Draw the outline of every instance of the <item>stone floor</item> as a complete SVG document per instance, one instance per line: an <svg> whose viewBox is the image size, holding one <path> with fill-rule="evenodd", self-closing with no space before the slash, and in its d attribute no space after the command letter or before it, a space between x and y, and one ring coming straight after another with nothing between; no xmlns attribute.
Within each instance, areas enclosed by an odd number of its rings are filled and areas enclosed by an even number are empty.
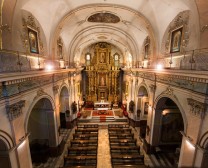
<svg viewBox="0 0 208 168"><path fill-rule="evenodd" d="M97 164L97 168L112 168L111 164L110 149L109 142L107 124L105 123L101 123L103 124L99 126L98 139L98 147ZM144 162L145 160L145 165L148 167L156 167L161 168L169 167L173 167L175 166L171 165L166 156L162 155L153 155L155 154L148 155L143 151L142 147L143 143L142 144L142 139L139 138L139 129L137 126L136 128L132 128L133 131L135 136L134 136L137 140L137 145L141 147L141 152L145 157ZM66 143L64 151L59 157L55 158L49 158L47 163L44 164L34 165L33 164L33 168L59 168L63 166L64 162L64 156L67 155L67 148L70 144L70 139L72 139L74 131L74 129L70 130L63 130L63 135L66 139Z"/></svg>

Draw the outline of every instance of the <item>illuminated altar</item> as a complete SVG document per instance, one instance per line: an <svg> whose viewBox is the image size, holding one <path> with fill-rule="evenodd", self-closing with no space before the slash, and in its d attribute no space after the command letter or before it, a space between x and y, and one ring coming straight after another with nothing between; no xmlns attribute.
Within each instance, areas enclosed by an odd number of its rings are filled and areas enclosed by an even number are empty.
<svg viewBox="0 0 208 168"><path fill-rule="evenodd" d="M87 65L86 69L87 77L87 86L86 97L87 101L95 101L93 102L104 100L102 101L108 102L106 101L111 102L115 100L118 97L119 93L118 89L119 83L119 76L120 72L118 67L119 63L119 55L117 54L112 55L111 50L111 45L107 43L103 42L102 42L95 44L94 51L94 56L91 61L86 64Z"/></svg>

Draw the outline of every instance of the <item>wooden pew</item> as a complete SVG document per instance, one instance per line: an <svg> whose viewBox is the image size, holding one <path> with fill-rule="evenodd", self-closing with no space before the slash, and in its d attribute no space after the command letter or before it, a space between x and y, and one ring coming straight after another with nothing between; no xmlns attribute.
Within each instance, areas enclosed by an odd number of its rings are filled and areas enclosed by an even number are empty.
<svg viewBox="0 0 208 168"><path fill-rule="evenodd" d="M109 137L116 136L130 136L135 135L133 133L129 132L125 132L121 134L122 133L113 132L109 132Z"/></svg>
<svg viewBox="0 0 208 168"><path fill-rule="evenodd" d="M97 156L90 156L92 155L88 156L85 155L81 156L65 156L64 159L64 167L70 166L68 167L75 166L96 166L97 164Z"/></svg>
<svg viewBox="0 0 208 168"><path fill-rule="evenodd" d="M131 131L133 129L129 128L108 128L109 131L121 131L122 130L127 131Z"/></svg>
<svg viewBox="0 0 208 168"><path fill-rule="evenodd" d="M112 165L112 168L151 168L149 166L143 165L132 165L128 164L126 165Z"/></svg>
<svg viewBox="0 0 208 168"><path fill-rule="evenodd" d="M90 124L88 125L77 125L77 128L98 128L98 124Z"/></svg>
<svg viewBox="0 0 208 168"><path fill-rule="evenodd" d="M98 133L89 133L87 134L73 134L73 139L87 140L92 139L98 139Z"/></svg>
<svg viewBox="0 0 208 168"><path fill-rule="evenodd" d="M76 128L75 131L75 133L83 133L81 134L85 133L83 134L90 133L98 132L98 128Z"/></svg>
<svg viewBox="0 0 208 168"><path fill-rule="evenodd" d="M121 134L132 133L132 132L131 128L109 128L108 130L109 134L116 133L117 134Z"/></svg>
<svg viewBox="0 0 208 168"><path fill-rule="evenodd" d="M136 141L134 140L128 140L122 141L123 140L119 141L110 142L110 147L113 146L137 146L136 143Z"/></svg>
<svg viewBox="0 0 208 168"><path fill-rule="evenodd" d="M120 124L110 124L109 123L108 128L129 128L129 125L125 124L124 125Z"/></svg>
<svg viewBox="0 0 208 168"><path fill-rule="evenodd" d="M71 147L79 146L77 147L81 146L79 147L84 146L97 146L98 144L98 140L71 140L70 143L71 143Z"/></svg>
<svg viewBox="0 0 208 168"><path fill-rule="evenodd" d="M68 153L69 157L71 155L93 155L97 156L97 147L95 146L85 146L83 147L68 147Z"/></svg>
<svg viewBox="0 0 208 168"><path fill-rule="evenodd" d="M110 139L110 141L109 139L110 143L119 142L134 143L136 143L137 140L135 139Z"/></svg>
<svg viewBox="0 0 208 168"><path fill-rule="evenodd" d="M111 152L111 154L136 154L140 155L140 147L136 146L111 146L110 150Z"/></svg>
<svg viewBox="0 0 208 168"><path fill-rule="evenodd" d="M143 165L144 163L144 157L143 155L133 154L111 154L111 159L112 165Z"/></svg>
<svg viewBox="0 0 208 168"><path fill-rule="evenodd" d="M114 133L116 134L109 134L109 139L133 139L134 138L134 134L118 134Z"/></svg>
<svg viewBox="0 0 208 168"><path fill-rule="evenodd" d="M59 167L62 168L96 168L98 166L67 166L65 167ZM118 168L119 168L119 167L118 166Z"/></svg>

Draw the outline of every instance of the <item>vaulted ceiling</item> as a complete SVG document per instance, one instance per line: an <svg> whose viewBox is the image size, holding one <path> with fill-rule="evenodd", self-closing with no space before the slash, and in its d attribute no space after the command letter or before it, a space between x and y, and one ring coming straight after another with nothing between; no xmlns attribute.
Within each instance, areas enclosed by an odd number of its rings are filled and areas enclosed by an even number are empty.
<svg viewBox="0 0 208 168"><path fill-rule="evenodd" d="M145 38L149 36L153 42L155 52L159 51L162 44L162 41L164 34L172 20L182 11L190 10L192 14L198 16L197 6L195 0L127 0L90 0L86 1L80 0L17 0L15 7L15 12L24 11L30 12L38 21L43 31L45 36L48 53L50 55L54 55L54 47L58 38L61 37L63 41L66 52L71 60L79 52L80 52L88 46L94 43L102 41L111 43L120 48L124 54L127 50L133 57L138 58L141 53L141 48ZM116 23L101 21L89 22L87 18L97 13L109 13L117 16L120 20Z"/></svg>

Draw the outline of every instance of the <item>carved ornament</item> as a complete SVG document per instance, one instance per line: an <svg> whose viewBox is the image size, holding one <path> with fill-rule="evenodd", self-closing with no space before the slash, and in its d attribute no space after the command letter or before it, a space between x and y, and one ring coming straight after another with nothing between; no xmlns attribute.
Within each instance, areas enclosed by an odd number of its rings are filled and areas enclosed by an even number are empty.
<svg viewBox="0 0 208 168"><path fill-rule="evenodd" d="M163 44L164 48L162 49L169 57L170 50L171 36L173 31L181 27L183 27L182 39L181 43L181 47L180 52L182 53L184 52L186 47L188 46L189 42L189 34L190 36L189 29L189 13L188 11L184 11L184 12L179 13L176 17L170 24L168 30L165 34L166 34L163 40Z"/></svg>
<svg viewBox="0 0 208 168"><path fill-rule="evenodd" d="M193 115L198 116L203 118L206 110L207 104L203 103L202 103L191 98L187 98L188 104L190 107L190 111Z"/></svg>
<svg viewBox="0 0 208 168"><path fill-rule="evenodd" d="M173 95L173 90L169 85L166 90L166 91L163 92L164 94Z"/></svg>
<svg viewBox="0 0 208 168"><path fill-rule="evenodd" d="M117 16L111 13L105 12L106 13L102 12L101 13L97 13L92 15L88 18L88 22L92 22L107 23L116 23L120 22L120 18Z"/></svg>
<svg viewBox="0 0 208 168"><path fill-rule="evenodd" d="M37 92L37 94L34 98L34 100L38 98L43 95L47 95L46 91L45 93L44 91L41 87Z"/></svg>
<svg viewBox="0 0 208 168"><path fill-rule="evenodd" d="M53 91L56 95L57 94L59 89L59 85L55 85L54 87L53 85Z"/></svg>
<svg viewBox="0 0 208 168"><path fill-rule="evenodd" d="M25 105L25 100L22 100L14 104L6 106L8 116L10 121L11 121L17 118L21 115L22 115L22 109Z"/></svg>
<svg viewBox="0 0 208 168"><path fill-rule="evenodd" d="M156 90L156 85L151 84L149 87L151 92L155 92Z"/></svg>

